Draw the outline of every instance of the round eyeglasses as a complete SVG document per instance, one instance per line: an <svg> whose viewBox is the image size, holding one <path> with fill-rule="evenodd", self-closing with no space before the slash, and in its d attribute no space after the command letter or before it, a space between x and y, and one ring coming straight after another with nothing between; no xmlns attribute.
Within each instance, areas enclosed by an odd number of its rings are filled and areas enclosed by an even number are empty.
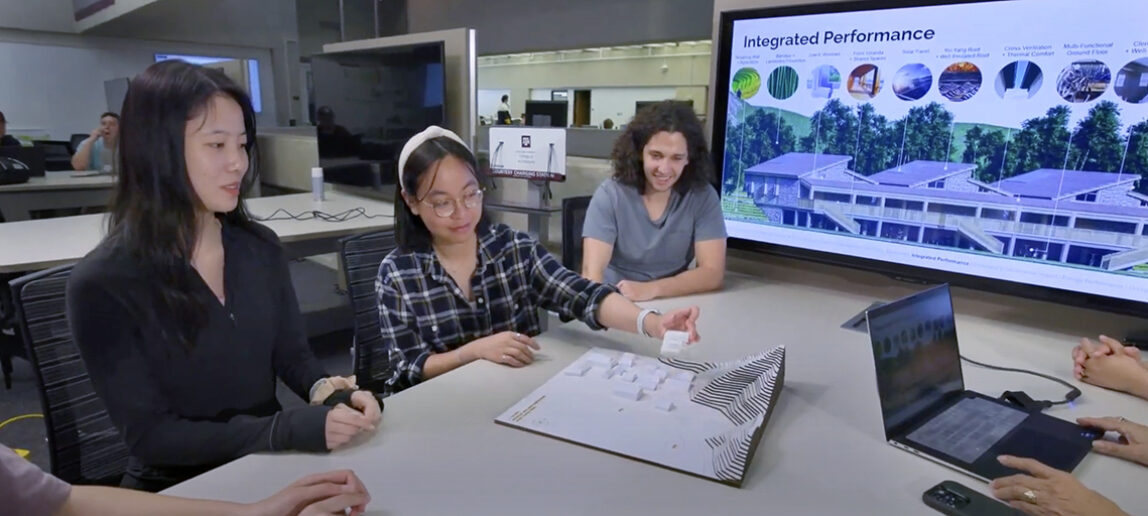
<svg viewBox="0 0 1148 516"><path fill-rule="evenodd" d="M451 198L444 196L431 201L423 199L420 202L431 206L436 215L443 218L451 217L456 212L459 202L467 209L475 209L481 206L484 193L481 189L467 193L460 199Z"/></svg>

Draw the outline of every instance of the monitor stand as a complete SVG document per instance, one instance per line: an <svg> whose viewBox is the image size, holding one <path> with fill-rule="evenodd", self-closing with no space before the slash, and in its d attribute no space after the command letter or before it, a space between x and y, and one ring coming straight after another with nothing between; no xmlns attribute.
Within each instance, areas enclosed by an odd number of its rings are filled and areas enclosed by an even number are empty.
<svg viewBox="0 0 1148 516"><path fill-rule="evenodd" d="M533 207L543 210L550 207L550 180L527 180L526 185L526 206ZM545 245L550 236L550 216L526 216L526 231L531 234Z"/></svg>
<svg viewBox="0 0 1148 516"><path fill-rule="evenodd" d="M845 329L862 332L868 332L866 315L868 311L884 305L886 302L874 301L866 308L843 323L840 327Z"/></svg>

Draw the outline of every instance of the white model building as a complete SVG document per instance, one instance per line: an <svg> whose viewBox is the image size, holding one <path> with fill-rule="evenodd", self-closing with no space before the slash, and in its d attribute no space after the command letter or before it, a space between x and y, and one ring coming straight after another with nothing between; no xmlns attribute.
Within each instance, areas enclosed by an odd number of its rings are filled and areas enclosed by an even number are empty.
<svg viewBox="0 0 1148 516"><path fill-rule="evenodd" d="M619 397L632 401L637 401L641 398L642 390L641 386L633 383L616 383L614 389L614 394Z"/></svg>

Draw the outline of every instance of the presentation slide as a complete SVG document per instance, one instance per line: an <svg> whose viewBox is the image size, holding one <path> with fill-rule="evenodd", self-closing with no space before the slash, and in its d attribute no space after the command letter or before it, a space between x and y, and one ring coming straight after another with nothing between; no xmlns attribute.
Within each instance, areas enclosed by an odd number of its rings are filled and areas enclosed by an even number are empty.
<svg viewBox="0 0 1148 516"><path fill-rule="evenodd" d="M723 123L725 127L722 175L722 205L731 237L1148 303L1148 33L1143 28L1148 2L1052 0L1014 0L737 20L733 22L728 73L728 103Z"/></svg>

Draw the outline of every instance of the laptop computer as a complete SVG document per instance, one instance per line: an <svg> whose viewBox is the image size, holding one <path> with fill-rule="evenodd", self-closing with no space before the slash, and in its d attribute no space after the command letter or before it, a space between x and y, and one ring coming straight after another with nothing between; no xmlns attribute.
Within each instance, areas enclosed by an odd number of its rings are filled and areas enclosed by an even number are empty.
<svg viewBox="0 0 1148 516"><path fill-rule="evenodd" d="M18 168L27 171L28 175L32 177L41 177L45 176L45 151L43 147L9 146L0 146L0 158L5 158L7 165L5 168Z"/></svg>
<svg viewBox="0 0 1148 516"><path fill-rule="evenodd" d="M891 445L986 481L1018 472L1000 464L995 458L1002 454L1033 458L1057 469L1071 472L1090 451L1092 441L1103 436L1103 430L1088 428L1041 413L1029 413L1003 401L966 389L963 380L953 309L948 285L941 285L867 311L867 323L875 361L877 381L886 438Z"/></svg>

